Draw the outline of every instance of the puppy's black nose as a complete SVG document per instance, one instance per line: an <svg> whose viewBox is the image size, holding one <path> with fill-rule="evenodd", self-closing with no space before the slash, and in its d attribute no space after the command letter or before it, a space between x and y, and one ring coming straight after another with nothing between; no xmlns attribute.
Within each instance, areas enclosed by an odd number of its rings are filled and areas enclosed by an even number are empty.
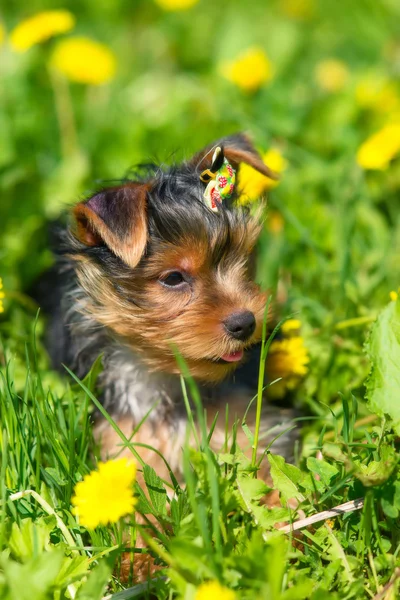
<svg viewBox="0 0 400 600"><path fill-rule="evenodd" d="M232 313L224 322L224 326L229 335L234 338L238 340L245 341L253 334L256 326L256 321L253 313L249 311L241 311L243 312Z"/></svg>

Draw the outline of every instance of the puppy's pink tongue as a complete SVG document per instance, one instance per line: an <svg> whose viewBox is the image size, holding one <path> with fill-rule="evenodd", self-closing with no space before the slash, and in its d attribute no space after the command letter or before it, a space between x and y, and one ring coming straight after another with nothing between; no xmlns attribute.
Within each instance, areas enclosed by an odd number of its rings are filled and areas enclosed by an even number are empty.
<svg viewBox="0 0 400 600"><path fill-rule="evenodd" d="M228 354L222 355L222 359L227 362L236 362L241 360L243 356L243 350L241 350Z"/></svg>

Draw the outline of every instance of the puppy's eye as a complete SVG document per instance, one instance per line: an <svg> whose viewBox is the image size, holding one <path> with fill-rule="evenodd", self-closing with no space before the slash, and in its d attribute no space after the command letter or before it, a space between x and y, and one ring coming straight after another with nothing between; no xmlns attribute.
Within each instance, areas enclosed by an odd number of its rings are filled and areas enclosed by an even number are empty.
<svg viewBox="0 0 400 600"><path fill-rule="evenodd" d="M162 284L168 287L177 287L182 286L182 284L186 283L186 282L182 274L178 271L174 271L169 273L164 277L160 280Z"/></svg>

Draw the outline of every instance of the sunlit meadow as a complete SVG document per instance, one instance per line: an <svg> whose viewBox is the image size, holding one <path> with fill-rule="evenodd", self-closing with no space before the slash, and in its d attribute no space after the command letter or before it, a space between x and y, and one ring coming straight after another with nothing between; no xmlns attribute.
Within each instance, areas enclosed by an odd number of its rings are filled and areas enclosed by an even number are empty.
<svg viewBox="0 0 400 600"><path fill-rule="evenodd" d="M49 0L13 1L0 6L0 598L6 600L85 600L147 598L198 600L331 600L356 599L391 600L398 597L400 582L400 480L398 442L400 431L400 304L398 299L400 280L400 4L394 0L255 0L250 2L198 0L85 0L56 5ZM121 447L130 447L132 458L102 463L91 433L92 414L99 407L96 384L100 360L83 382L51 371L43 343L45 321L29 294L33 284L53 262L48 246L49 225L71 205L101 184L125 178L136 163L180 161L218 137L238 131L249 132L267 165L282 175L278 183L242 166L240 203L252 206L266 195L269 205L258 250L257 278L279 306L280 334L264 343L268 397L263 399L263 363L256 402L290 403L297 409L302 432L292 465L267 447L275 506L268 508L262 500L272 490L258 477L256 461L247 459L235 443L235 429L227 431L224 452L216 456L208 446L208 431L201 427L199 444L182 448L183 480L163 480L138 460L134 444L121 433ZM191 380L185 384L201 426L203 413ZM243 422L237 423L255 447L259 436ZM135 483L138 471L147 485L145 491Z"/></svg>

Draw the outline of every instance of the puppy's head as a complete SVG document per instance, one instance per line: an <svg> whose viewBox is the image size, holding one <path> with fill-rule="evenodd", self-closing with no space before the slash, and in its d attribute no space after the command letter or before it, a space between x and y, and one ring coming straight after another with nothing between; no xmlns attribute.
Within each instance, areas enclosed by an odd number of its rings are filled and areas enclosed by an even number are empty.
<svg viewBox="0 0 400 600"><path fill-rule="evenodd" d="M200 180L200 173L211 168L214 147L223 145L224 156L236 171L242 161L271 177L275 176L264 164L245 136L239 135L222 140L199 153L189 161L164 171L158 169L148 181L128 183L104 190L74 208L76 245L71 254L76 262L79 280L87 295L83 310L98 322L106 326L141 356L151 369L171 372L178 372L174 354L175 348L182 354L193 376L206 381L219 381L240 363L246 348L260 339L266 297L248 277L247 264L260 229L259 220L235 205L235 193L214 212L204 203L205 184Z"/></svg>

